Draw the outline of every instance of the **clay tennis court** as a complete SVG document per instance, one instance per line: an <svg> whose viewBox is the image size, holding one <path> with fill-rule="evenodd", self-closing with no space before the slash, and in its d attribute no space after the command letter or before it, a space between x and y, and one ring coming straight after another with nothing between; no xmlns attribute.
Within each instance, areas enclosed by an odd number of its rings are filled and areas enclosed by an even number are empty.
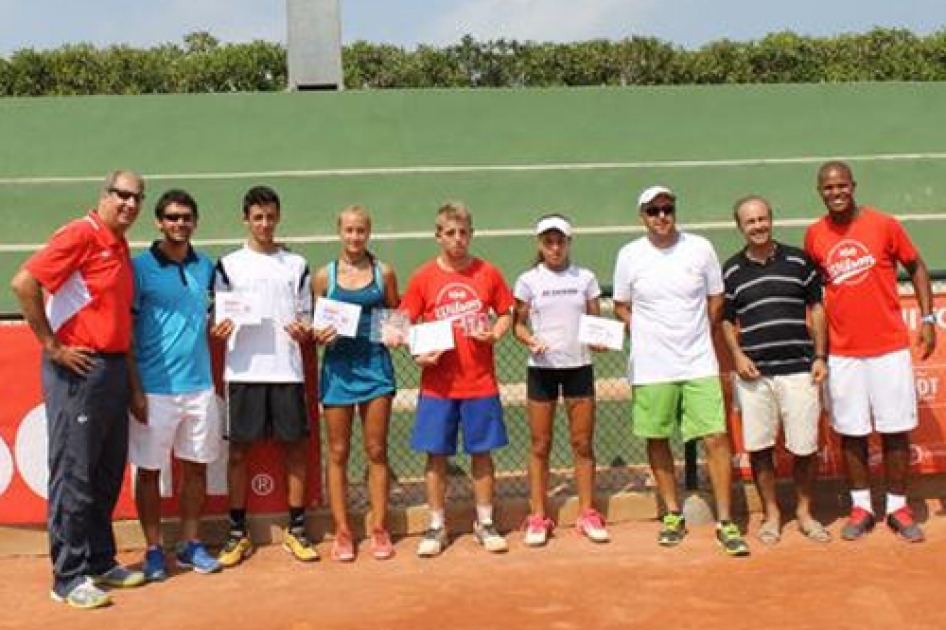
<svg viewBox="0 0 946 630"><path fill-rule="evenodd" d="M912 545L900 542L882 527L858 543L836 541L822 546L806 540L789 524L779 545L770 548L753 543L753 556L743 559L726 558L716 547L711 526L697 526L679 549L660 549L654 542L656 523L636 520L611 526L613 543L596 547L563 528L544 550L523 548L518 536L511 536L511 552L492 557L477 547L469 534L458 537L441 558L423 561L414 555L416 538L398 540L396 558L380 563L364 553L349 566L325 560L310 566L296 563L278 546L264 547L241 567L213 576L179 573L166 582L114 593L115 606L97 611L75 611L48 598L49 567L47 557L0 557L0 628L69 628L73 630L112 628L274 628L294 630L325 628L419 629L507 628L511 629L648 628L725 628L938 629L946 626L943 595L946 579L940 562L946 555L946 515L937 504L926 516L927 543ZM125 561L137 562L138 552L122 554ZM836 536L841 522L834 520L829 527ZM328 542L319 547L328 556Z"/></svg>

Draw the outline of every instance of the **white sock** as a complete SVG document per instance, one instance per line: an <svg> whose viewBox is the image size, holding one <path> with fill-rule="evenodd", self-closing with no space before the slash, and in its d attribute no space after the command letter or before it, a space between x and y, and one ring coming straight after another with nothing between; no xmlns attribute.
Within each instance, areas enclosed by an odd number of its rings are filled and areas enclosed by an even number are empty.
<svg viewBox="0 0 946 630"><path fill-rule="evenodd" d="M873 514L873 508L871 502L871 494L869 489L865 489L861 490L851 490L851 499L854 507L858 507Z"/></svg>
<svg viewBox="0 0 946 630"><path fill-rule="evenodd" d="M440 529L444 527L445 523L445 511L442 509L435 510L434 508L429 511L429 522L430 528L435 529Z"/></svg>
<svg viewBox="0 0 946 630"><path fill-rule="evenodd" d="M886 513L890 514L906 506L907 505L906 496L904 495L896 495L891 493L887 493L886 498Z"/></svg>
<svg viewBox="0 0 946 630"><path fill-rule="evenodd" d="M492 523L493 508L492 504L478 504L476 507L477 519L480 524L487 524Z"/></svg>

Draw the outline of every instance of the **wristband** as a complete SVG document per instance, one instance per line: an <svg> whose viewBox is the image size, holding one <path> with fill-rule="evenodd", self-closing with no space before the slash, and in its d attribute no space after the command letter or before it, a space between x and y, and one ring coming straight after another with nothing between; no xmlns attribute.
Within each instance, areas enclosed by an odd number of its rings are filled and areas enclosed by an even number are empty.
<svg viewBox="0 0 946 630"><path fill-rule="evenodd" d="M824 354L817 354L814 356L814 360L821 360L826 362L828 357Z"/></svg>
<svg viewBox="0 0 946 630"><path fill-rule="evenodd" d="M936 324L936 315L932 313L924 315L920 318L922 324Z"/></svg>

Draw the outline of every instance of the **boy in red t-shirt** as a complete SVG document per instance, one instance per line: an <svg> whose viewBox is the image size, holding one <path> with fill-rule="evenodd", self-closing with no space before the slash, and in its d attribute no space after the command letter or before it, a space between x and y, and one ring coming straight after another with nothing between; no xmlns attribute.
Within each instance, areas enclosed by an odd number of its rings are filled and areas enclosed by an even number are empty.
<svg viewBox="0 0 946 630"><path fill-rule="evenodd" d="M416 360L423 369L416 421L411 440L411 448L427 453L426 482L430 518L429 527L418 547L418 556L432 557L440 554L447 543L444 506L445 502L448 458L456 454L458 431L462 428L464 450L470 454L477 519L473 526L476 538L489 552L507 551L506 541L493 525L492 510L494 471L491 451L508 444L494 366L493 346L510 327L514 298L500 271L492 265L470 255L469 248L473 233L471 213L462 203L449 203L438 209L435 237L442 248L440 254L417 270L410 280L399 307L413 321L451 320L455 345L451 350L417 355ZM497 317L493 324L488 323L491 312Z"/></svg>
<svg viewBox="0 0 946 630"><path fill-rule="evenodd" d="M932 309L930 280L926 265L897 219L856 203L854 197L855 183L849 165L834 160L823 165L818 172L818 189L828 214L807 229L804 248L824 273L825 303L829 332L829 391L832 425L841 436L843 460L851 488L852 512L840 535L846 540L856 540L872 529L876 521L870 497L867 438L874 430L881 436L887 486L886 521L889 527L906 541L919 542L925 538L906 502L906 482L910 459L909 431L917 426L916 398L908 334L901 315L896 278L898 265L903 265L910 275L922 317L916 343L922 360L930 356L935 348L935 318Z"/></svg>

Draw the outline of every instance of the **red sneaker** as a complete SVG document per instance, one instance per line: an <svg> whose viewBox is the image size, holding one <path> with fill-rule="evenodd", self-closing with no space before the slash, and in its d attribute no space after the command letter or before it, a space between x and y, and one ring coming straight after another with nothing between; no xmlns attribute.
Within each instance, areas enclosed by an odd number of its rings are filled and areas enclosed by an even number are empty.
<svg viewBox="0 0 946 630"><path fill-rule="evenodd" d="M921 542L925 540L925 534L914 519L912 511L908 506L905 506L887 515L886 522L889 528L902 539L907 542Z"/></svg>
<svg viewBox="0 0 946 630"><path fill-rule="evenodd" d="M859 539L871 531L876 523L875 516L870 512L857 506L853 507L848 522L841 528L841 535L842 539L851 541Z"/></svg>

